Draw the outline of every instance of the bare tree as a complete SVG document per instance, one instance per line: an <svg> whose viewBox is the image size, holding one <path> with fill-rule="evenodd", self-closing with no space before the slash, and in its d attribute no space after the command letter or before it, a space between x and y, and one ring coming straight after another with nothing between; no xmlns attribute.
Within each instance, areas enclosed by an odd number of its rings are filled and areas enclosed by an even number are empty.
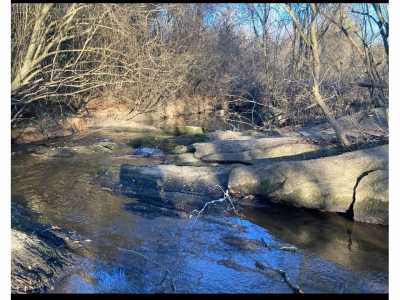
<svg viewBox="0 0 400 300"><path fill-rule="evenodd" d="M369 89L371 98L376 102L378 106L387 106L387 100L386 91L388 86L377 67L383 63L381 62L376 62L373 52L370 45L372 41L368 42L367 40L368 32L374 32L374 28L369 23L369 29L367 28L368 24L367 19L372 18L377 22L378 22L369 12L368 4L362 6L366 12L361 12L353 10L351 11L357 14L361 14L363 18L360 31L361 33L352 26L346 25L351 23L342 4L339 4L337 10L338 14L334 14L322 13L326 19L327 19L345 35L346 39L357 52L363 61L364 69L368 79L357 83L360 87L365 87ZM387 35L384 33L386 26L379 22L381 34L385 49L386 57L386 62L388 65L388 50ZM375 89L379 92L377 97L374 97L374 93ZM388 72L384 70L383 74Z"/></svg>
<svg viewBox="0 0 400 300"><path fill-rule="evenodd" d="M292 9L290 5L286 4L285 7L287 11L296 25L303 40L307 45L309 45L312 51L312 74L313 84L311 88L314 100L322 110L330 123L334 129L337 137L341 144L345 146L351 145L346 136L345 132L338 122L333 117L331 112L325 103L320 91L320 67L321 69L320 61L320 57L318 37L318 29L317 22L318 12L318 8L317 4L310 4L311 11L310 33L308 37L307 33L300 29L301 25L296 12Z"/></svg>
<svg viewBox="0 0 400 300"><path fill-rule="evenodd" d="M386 4L364 4L358 5L328 4L324 5L308 4L276 5L266 4L149 4L12 4L12 89L11 94L12 124L41 117L46 114L59 118L64 114L79 114L88 102L95 98L102 101L115 100L126 102L127 117L157 110L169 101L182 100L191 107L192 99L197 97L213 103L214 107L225 110L226 120L260 129L291 125L302 125L309 121L328 119L341 143L348 146L349 140L335 119L339 115L354 113L360 107L387 106L388 64L388 21ZM287 15L281 9L286 9Z"/></svg>
<svg viewBox="0 0 400 300"><path fill-rule="evenodd" d="M114 49L101 38L100 31L106 31L111 30L105 24L109 11L105 6L96 7L86 4L59 5L53 4L28 5L23 4L13 4L13 15L26 15L26 22L15 22L13 30L13 59L12 74L12 122L17 121L27 107L36 102L56 103L69 106L74 95L85 95L106 86L129 81L124 75L130 71L124 62L125 54ZM24 35L20 34L24 27L27 31L29 39L27 43L23 42Z"/></svg>

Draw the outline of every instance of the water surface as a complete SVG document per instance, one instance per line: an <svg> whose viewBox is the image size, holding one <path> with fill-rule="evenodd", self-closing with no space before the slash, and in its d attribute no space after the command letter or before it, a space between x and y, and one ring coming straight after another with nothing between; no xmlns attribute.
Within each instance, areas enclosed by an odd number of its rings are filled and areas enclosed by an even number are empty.
<svg viewBox="0 0 400 300"><path fill-rule="evenodd" d="M123 163L141 165L163 163L160 158L141 158L132 156L125 147L115 152L96 152L89 154L76 154L71 157L52 157L38 154L18 153L12 156L12 201L18 201L36 212L40 213L39 221L59 226L77 233L82 239L82 252L75 267L54 286L53 292L78 293L118 292L129 293L179 292L188 293L216 293L220 292L237 293L293 293L292 289L277 270L283 270L292 284L298 286L305 292L388 292L388 227L351 222L340 215L319 213L269 204L263 208L242 208L242 217L219 212L194 218L170 214L161 213L151 208L140 210L136 199L126 197L105 187L106 183L114 184L118 179L118 168ZM86 145L103 140L112 141L125 145L130 139L138 134L125 129L98 131L86 136L58 140L51 146L70 145Z"/></svg>

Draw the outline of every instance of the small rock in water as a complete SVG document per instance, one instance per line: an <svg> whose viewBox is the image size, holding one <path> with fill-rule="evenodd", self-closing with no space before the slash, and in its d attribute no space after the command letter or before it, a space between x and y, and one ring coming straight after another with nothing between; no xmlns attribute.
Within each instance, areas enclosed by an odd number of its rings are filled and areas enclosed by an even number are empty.
<svg viewBox="0 0 400 300"><path fill-rule="evenodd" d="M227 244L231 246L233 246L243 250L255 250L264 246L265 246L264 243L258 240L252 239L243 238L238 236L224 236L222 240Z"/></svg>
<svg viewBox="0 0 400 300"><path fill-rule="evenodd" d="M139 148L134 149L134 155L145 156L143 157L159 156L163 156L164 154L161 150L154 148L141 147Z"/></svg>
<svg viewBox="0 0 400 300"><path fill-rule="evenodd" d="M298 250L296 247L292 246L282 246L284 247L280 247L280 250L295 252Z"/></svg>

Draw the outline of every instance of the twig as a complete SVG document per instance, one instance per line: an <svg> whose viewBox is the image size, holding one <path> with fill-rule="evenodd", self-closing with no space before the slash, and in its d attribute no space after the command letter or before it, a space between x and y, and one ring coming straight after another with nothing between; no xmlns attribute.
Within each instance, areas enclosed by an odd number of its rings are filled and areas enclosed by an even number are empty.
<svg viewBox="0 0 400 300"><path fill-rule="evenodd" d="M221 186L217 185L222 191L224 193L223 198L221 198L214 200L206 202L203 207L199 210L196 209L192 211L192 212L189 216L189 218L192 218L196 213L196 217L200 216L205 210L209 205L213 205L217 203L222 203L226 201L231 205L231 209L227 211L233 210L237 215L237 211L232 199L230 195L228 190L224 191L224 190Z"/></svg>
<svg viewBox="0 0 400 300"><path fill-rule="evenodd" d="M302 294L304 293L299 286L295 285L290 281L288 276L285 271L281 269L277 269L270 266L268 268L273 270L274 271L278 273L283 279L286 284L291 288L294 293ZM258 261L256 261L255 264L256 268L257 268L264 271L265 269L266 271L267 267L262 263Z"/></svg>

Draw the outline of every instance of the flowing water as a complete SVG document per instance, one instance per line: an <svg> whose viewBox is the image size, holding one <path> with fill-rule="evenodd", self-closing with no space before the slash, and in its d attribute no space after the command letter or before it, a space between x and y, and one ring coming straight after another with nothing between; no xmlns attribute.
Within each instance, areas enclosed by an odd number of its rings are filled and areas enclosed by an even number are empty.
<svg viewBox="0 0 400 300"><path fill-rule="evenodd" d="M39 221L65 228L78 234L82 239L81 253L72 270L56 283L52 292L63 293L143 293L166 292L191 293L292 293L296 285L306 293L315 292L331 293L352 292L386 293L388 289L388 227L351 222L340 215L320 213L268 204L261 208L242 208L242 216L219 213L192 218L183 217L175 214L163 214L151 209L138 210L137 199L129 198L106 187L108 183L117 182L119 166L123 163L144 165L161 163L160 158L144 158L132 156L128 147L123 147L116 151L108 152L78 153L70 156L55 156L18 152L12 157L12 199L40 214ZM143 134L123 129L98 130L89 135L50 142L41 147L48 149L62 145L83 146L100 141L112 141L124 146L133 136Z"/></svg>

